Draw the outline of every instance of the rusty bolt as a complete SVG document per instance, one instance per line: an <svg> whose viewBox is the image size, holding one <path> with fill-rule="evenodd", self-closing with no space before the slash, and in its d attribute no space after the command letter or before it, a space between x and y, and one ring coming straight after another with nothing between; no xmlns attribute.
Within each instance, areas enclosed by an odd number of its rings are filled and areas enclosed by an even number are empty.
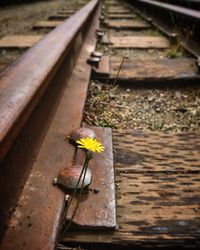
<svg viewBox="0 0 200 250"><path fill-rule="evenodd" d="M57 184L60 187L65 190L73 190L75 189L81 173L83 167L84 166L75 164L75 165L68 164L68 166L63 169L59 172ZM90 169L88 167L83 184L83 188L85 188L91 184L92 178L92 173ZM83 177L82 175L80 182L78 186L78 189L80 189L82 185Z"/></svg>
<svg viewBox="0 0 200 250"><path fill-rule="evenodd" d="M96 138L96 134L95 134L94 130L93 130L89 128L79 128L74 130L70 133L69 138L69 140L74 143L76 143L76 141L84 138L91 138L95 139Z"/></svg>
<svg viewBox="0 0 200 250"><path fill-rule="evenodd" d="M90 57L89 59L88 57L87 63L93 66L98 67L100 59L99 57Z"/></svg>
<svg viewBox="0 0 200 250"><path fill-rule="evenodd" d="M96 57L101 58L102 57L102 53L98 51L93 51L91 54L92 57Z"/></svg>

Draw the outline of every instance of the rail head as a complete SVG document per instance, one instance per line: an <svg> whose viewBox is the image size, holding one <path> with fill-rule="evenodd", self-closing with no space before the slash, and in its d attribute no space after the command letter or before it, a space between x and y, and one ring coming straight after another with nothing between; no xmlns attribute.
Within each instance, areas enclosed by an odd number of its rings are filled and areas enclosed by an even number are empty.
<svg viewBox="0 0 200 250"><path fill-rule="evenodd" d="M51 80L60 64L64 55L69 51L73 39L92 13L100 0L91 0L90 2L47 35L4 71L0 74L0 161L3 159L10 147L26 121Z"/></svg>
<svg viewBox="0 0 200 250"><path fill-rule="evenodd" d="M200 22L200 12L195 10L189 9L188 8L179 6L172 4L165 3L152 0L137 0L135 1L143 3L150 6L151 6L168 11L170 11L185 17L186 18L193 20L197 22Z"/></svg>

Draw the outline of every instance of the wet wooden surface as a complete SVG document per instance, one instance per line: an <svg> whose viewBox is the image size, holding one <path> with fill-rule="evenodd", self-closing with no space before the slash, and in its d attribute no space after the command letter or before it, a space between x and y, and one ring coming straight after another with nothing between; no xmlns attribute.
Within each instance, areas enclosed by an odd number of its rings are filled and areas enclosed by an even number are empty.
<svg viewBox="0 0 200 250"><path fill-rule="evenodd" d="M108 26L109 28L122 29L146 29L150 27L151 26L147 23L143 21L125 20L109 20L108 22Z"/></svg>
<svg viewBox="0 0 200 250"><path fill-rule="evenodd" d="M141 37L143 36L125 36L127 37L121 36L111 36L110 39L111 44L110 47L113 48L127 48L144 49L153 48L160 49L169 48L170 45L168 40L167 39L163 37L147 36Z"/></svg>
<svg viewBox="0 0 200 250"><path fill-rule="evenodd" d="M119 226L118 230L114 231L92 231L94 232L77 231L69 232L64 239L64 242L93 244L102 243L121 245L130 247L139 246L159 246L163 247L174 246L190 247L199 245L200 233L200 191L199 187L200 175L200 161L199 157L200 145L200 135L193 133L167 134L166 133L146 132L130 130L114 130L113 135L115 159L117 197L117 222Z"/></svg>
<svg viewBox="0 0 200 250"><path fill-rule="evenodd" d="M38 35L17 35L13 36L8 36L1 39L0 40L0 48L26 48L31 47L40 40L44 36Z"/></svg>
<svg viewBox="0 0 200 250"><path fill-rule="evenodd" d="M177 59L159 59L143 60L125 59L120 71L118 79L133 81L136 80L151 80L184 79L198 77L197 71L198 71L196 64L195 59L183 58L179 58ZM120 66L122 61L122 57L111 57L111 72L110 77L111 79L115 78Z"/></svg>

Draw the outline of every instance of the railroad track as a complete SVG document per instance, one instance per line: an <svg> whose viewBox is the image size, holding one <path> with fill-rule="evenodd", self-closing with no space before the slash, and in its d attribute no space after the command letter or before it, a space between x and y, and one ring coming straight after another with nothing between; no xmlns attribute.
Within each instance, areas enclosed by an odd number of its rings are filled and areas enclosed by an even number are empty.
<svg viewBox="0 0 200 250"><path fill-rule="evenodd" d="M200 206L199 191L200 160L199 155L199 79L198 42L195 27L191 36L185 41L185 30L175 34L172 23L162 21L153 13L153 9L158 8L168 15L169 8L156 7L155 1L139 0L133 6L113 0L106 0L101 3L97 0L92 0L47 35L0 75L0 121L1 189L1 233L2 241L0 249L66 249L79 246L92 249L110 248L129 249L135 247L199 247ZM60 234L66 218L70 220L70 215L65 213L65 193L52 185L52 181L69 162L82 162L82 156L66 139L72 130L81 126L92 126L106 149L102 155L95 156L90 166L93 172L93 180L89 194L81 201L72 226L64 236ZM198 28L198 16L194 17L195 13L191 12L192 18L186 10L184 24L189 17L188 25L196 18L195 24ZM114 158L116 202L114 198L113 164L113 150ZM173 5L176 18L183 17L183 13L176 11ZM189 125L182 124L188 115L190 119ZM174 104L173 108L166 102L167 98ZM102 52L90 54L96 50ZM62 13L56 18L62 18Z"/></svg>

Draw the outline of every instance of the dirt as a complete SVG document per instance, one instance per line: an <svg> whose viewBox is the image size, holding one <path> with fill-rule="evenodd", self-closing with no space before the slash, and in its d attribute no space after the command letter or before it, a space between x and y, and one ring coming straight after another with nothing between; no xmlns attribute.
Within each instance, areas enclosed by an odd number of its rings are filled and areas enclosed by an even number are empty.
<svg viewBox="0 0 200 250"><path fill-rule="evenodd" d="M97 82L91 82L89 94L86 104L84 118L87 123L98 126L108 126L114 128L123 128L144 129L154 131L172 132L193 131L200 131L200 88L191 88L191 87L175 89L133 89L123 88L117 85L110 85Z"/></svg>
<svg viewBox="0 0 200 250"><path fill-rule="evenodd" d="M20 35L24 34L28 35L45 34L51 30L33 30L32 27L37 21L48 20L48 16L55 14L64 7L71 9L75 8L79 8L85 4L89 0L55 0L51 1L40 1L33 3L12 6L8 7L0 8L0 38L11 35ZM4 69L21 55L24 53L25 49L0 49L0 73Z"/></svg>

